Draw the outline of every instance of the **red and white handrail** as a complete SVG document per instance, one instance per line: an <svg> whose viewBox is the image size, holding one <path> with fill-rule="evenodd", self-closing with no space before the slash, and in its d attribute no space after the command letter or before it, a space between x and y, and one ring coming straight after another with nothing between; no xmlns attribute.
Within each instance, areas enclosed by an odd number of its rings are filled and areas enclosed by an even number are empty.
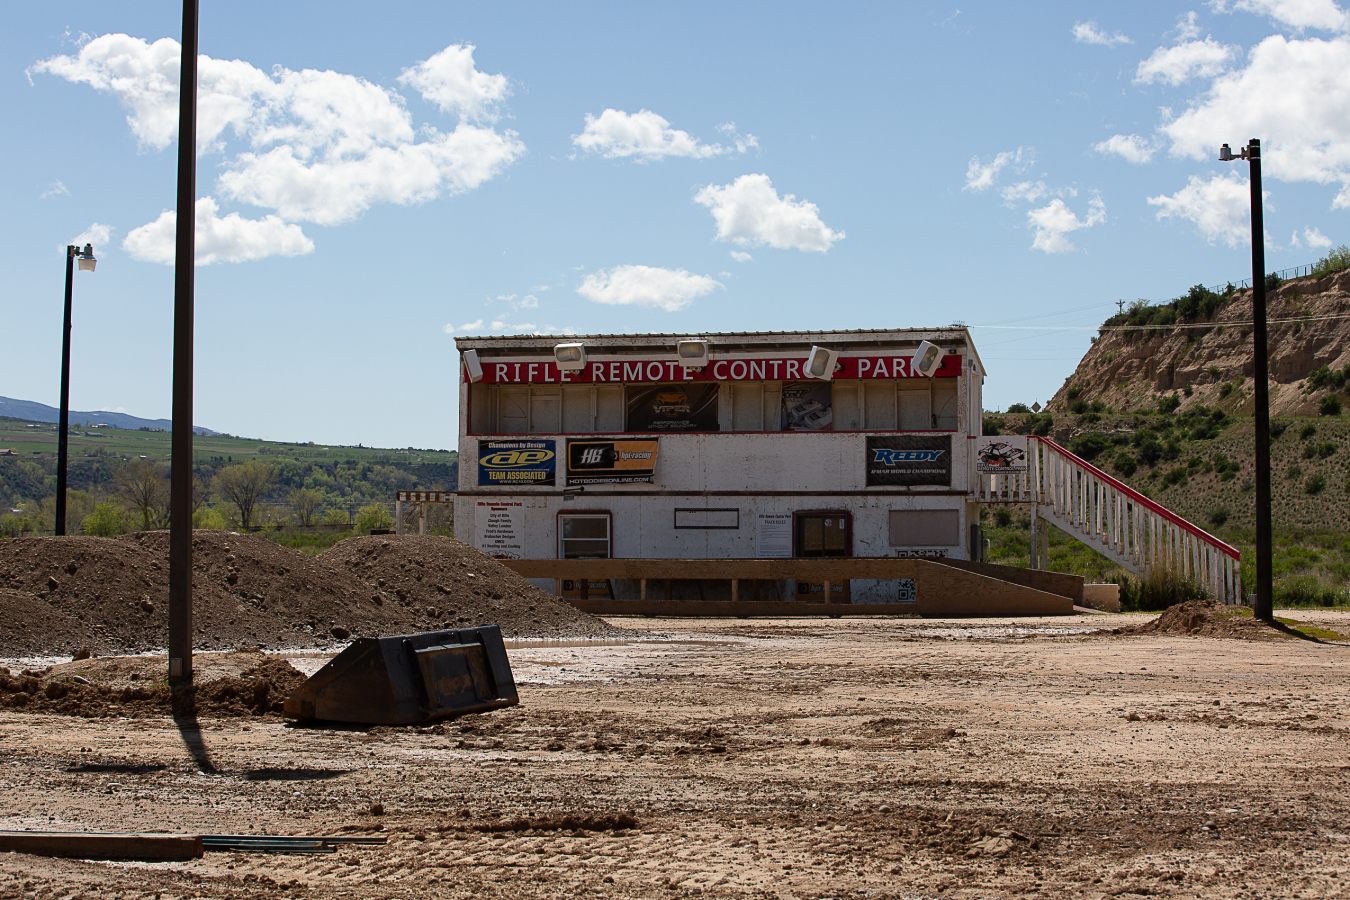
<svg viewBox="0 0 1350 900"><path fill-rule="evenodd" d="M1048 439L1032 436L1027 438L1027 466L1025 472L993 475L975 474L972 479L975 503L1017 502L1034 504L1035 514L1071 534L1140 577L1159 566L1166 566L1205 586L1214 597L1226 603L1240 602L1239 551Z"/></svg>

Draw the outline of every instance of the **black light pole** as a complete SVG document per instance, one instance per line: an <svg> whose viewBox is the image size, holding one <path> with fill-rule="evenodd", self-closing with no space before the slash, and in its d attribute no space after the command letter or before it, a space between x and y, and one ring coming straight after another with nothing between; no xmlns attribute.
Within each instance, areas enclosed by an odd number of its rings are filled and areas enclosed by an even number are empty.
<svg viewBox="0 0 1350 900"><path fill-rule="evenodd" d="M1221 161L1249 160L1251 201L1255 407L1255 492L1256 514L1256 598L1253 610L1255 617L1270 621L1273 617L1273 579L1272 524L1270 478L1270 454L1266 296L1260 144L1259 139L1251 139L1236 157L1227 144L1222 145L1219 157Z"/></svg>
<svg viewBox="0 0 1350 900"><path fill-rule="evenodd" d="M169 680L174 687L192 684L192 574L193 368L195 228L196 106L198 49L198 0L183 0L183 35L180 66L180 104L178 178L177 191L171 455L169 584Z"/></svg>
<svg viewBox="0 0 1350 900"><path fill-rule="evenodd" d="M66 262L62 362L58 432L58 456L55 519L55 534L63 537L66 533L66 496L67 486L70 349L73 287L73 275L75 260L79 259L80 271L94 271L96 262L91 244L86 244L82 252L77 245L68 245Z"/></svg>

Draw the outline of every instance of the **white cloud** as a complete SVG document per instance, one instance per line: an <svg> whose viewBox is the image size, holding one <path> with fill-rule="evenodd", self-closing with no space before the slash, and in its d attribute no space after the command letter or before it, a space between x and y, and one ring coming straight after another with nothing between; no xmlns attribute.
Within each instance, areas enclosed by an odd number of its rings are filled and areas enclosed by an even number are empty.
<svg viewBox="0 0 1350 900"><path fill-rule="evenodd" d="M1071 232L1092 227L1106 221L1106 211L1104 203L1099 196L1093 196L1089 201L1089 212L1086 219L1081 219L1060 199L1054 199L1046 206L1028 211L1028 220L1035 232L1032 248L1048 253L1061 253L1073 251L1076 247L1065 236Z"/></svg>
<svg viewBox="0 0 1350 900"><path fill-rule="evenodd" d="M1319 228L1315 228L1305 229L1303 236L1304 240L1310 248L1319 249L1326 249L1332 247L1334 242L1329 238L1322 234Z"/></svg>
<svg viewBox="0 0 1350 900"><path fill-rule="evenodd" d="M514 301L510 304L514 310L526 309L536 309L539 305L537 298L532 295L527 294L518 301Z"/></svg>
<svg viewBox="0 0 1350 900"><path fill-rule="evenodd" d="M980 192L993 186L1004 167L1021 165L1024 153L1023 147L1013 151L1007 151L997 154L989 164L981 163L978 156L972 158L969 163L963 190Z"/></svg>
<svg viewBox="0 0 1350 900"><path fill-rule="evenodd" d="M1148 204L1159 207L1158 220L1177 218L1188 220L1196 226L1198 232L1210 243L1220 240L1232 248L1250 243L1250 187L1245 171L1232 170L1204 178L1191 175L1186 187L1171 195L1162 195L1148 198Z"/></svg>
<svg viewBox="0 0 1350 900"><path fill-rule="evenodd" d="M245 262L273 256L292 256L308 254L314 250L314 245L297 224L288 224L274 214L256 220L243 218L236 211L220 218L215 200L209 196L197 200L195 214L195 237L196 265L201 266L221 262ZM173 265L175 261L176 241L176 212L166 210L155 221L131 231L121 246L136 260Z"/></svg>
<svg viewBox="0 0 1350 900"><path fill-rule="evenodd" d="M1096 22L1080 22L1073 25L1072 32L1075 42L1106 46L1111 46L1134 43L1129 37L1119 33L1109 35L1097 26Z"/></svg>
<svg viewBox="0 0 1350 900"><path fill-rule="evenodd" d="M742 251L730 251L730 255L737 263L743 263L753 261L753 257L750 253Z"/></svg>
<svg viewBox="0 0 1350 900"><path fill-rule="evenodd" d="M718 144L705 144L685 131L672 129L668 121L652 111L643 109L634 115L608 107L599 117L586 113L583 134L573 136L573 144L584 151L599 153L608 158L636 157L641 161L659 160L667 156L703 159L735 152L742 153L759 144L753 135L741 136L735 133L734 122L718 127L732 137L734 144L731 148Z"/></svg>
<svg viewBox="0 0 1350 900"><path fill-rule="evenodd" d="M1118 155L1127 161L1134 164L1142 164L1151 160L1156 150L1150 141L1136 134L1126 135L1117 134L1106 140L1095 144L1093 148L1097 153Z"/></svg>
<svg viewBox="0 0 1350 900"><path fill-rule="evenodd" d="M96 253L101 249L107 249L111 238L113 227L95 222L75 238L72 244L82 247L87 244L92 244Z"/></svg>
<svg viewBox="0 0 1350 900"><path fill-rule="evenodd" d="M602 270L585 276L577 293L594 302L609 305L631 305L658 308L671 313L686 308L697 298L724 286L710 277L691 273L683 269L670 269L640 265L619 265L610 270Z"/></svg>
<svg viewBox="0 0 1350 900"><path fill-rule="evenodd" d="M1350 17L1332 0L1211 0L1210 7L1217 12L1241 11L1267 16L1280 23L1300 30L1310 28L1338 32L1343 32L1350 29Z"/></svg>
<svg viewBox="0 0 1350 900"><path fill-rule="evenodd" d="M1134 82L1146 84L1163 81L1173 85L1179 85L1194 77L1211 78L1223 72L1231 59L1237 55L1238 48L1217 43L1211 36L1202 40L1193 40L1169 47L1160 47L1138 65Z"/></svg>
<svg viewBox="0 0 1350 900"><path fill-rule="evenodd" d="M736 130L735 122L729 122L718 126L718 130L724 134L733 144L737 153L744 153L753 148L758 148L758 139L752 134L742 135Z"/></svg>
<svg viewBox="0 0 1350 900"><path fill-rule="evenodd" d="M498 107L510 94L508 79L502 74L491 75L476 70L473 58L475 45L468 44L449 46L417 65L404 70L398 81L415 89L444 112L457 114L469 119L495 121L499 118Z"/></svg>
<svg viewBox="0 0 1350 900"><path fill-rule="evenodd" d="M454 334L464 332L473 332L482 328L484 320L480 318L475 321L456 326L452 323L446 324L442 330L448 334Z"/></svg>
<svg viewBox="0 0 1350 900"><path fill-rule="evenodd" d="M768 246L779 249L797 249L809 252L827 252L834 243L845 238L845 233L833 231L822 222L817 205L805 200L797 201L792 193L780 197L766 174L749 174L738 177L731 185L708 185L697 192L694 201L710 209L717 225L716 239L746 246Z"/></svg>
<svg viewBox="0 0 1350 900"><path fill-rule="evenodd" d="M1019 182L1002 189L1000 193L1006 205L1011 207L1018 201L1033 203L1042 197L1054 194L1075 196L1077 192L1071 188L1060 190L1051 189L1045 182L1039 180L1034 182L1030 181Z"/></svg>
<svg viewBox="0 0 1350 900"><path fill-rule="evenodd" d="M1338 183L1341 187L1332 208L1350 207L1350 86L1350 38L1289 40L1278 34L1265 39L1249 53L1247 67L1217 77L1207 92L1190 108L1160 128L1171 141L1171 154L1210 162L1217 154L1217 145L1226 140L1236 146L1250 136L1265 136L1262 149L1264 175L1287 182Z"/></svg>
<svg viewBox="0 0 1350 900"><path fill-rule="evenodd" d="M70 194L69 190L62 181L58 180L53 182L49 185L47 190L40 195L40 199L45 199L49 197Z"/></svg>
<svg viewBox="0 0 1350 900"><path fill-rule="evenodd" d="M513 163L526 151L514 131L498 132L475 122L495 118L497 105L509 94L505 77L475 71L471 45L454 45L404 72L399 81L416 89L442 109L460 115L451 132L428 126L416 130L401 94L354 76L331 71L274 69L270 75L246 62L199 57L198 149L200 154L222 153L233 140L246 148L225 160L217 186L218 196L276 211L282 219L332 225L352 219L375 203L413 204L475 189ZM177 137L180 44L168 37L151 43L123 34L110 34L88 41L75 56L58 56L35 63L28 73L48 73L112 94L128 110L127 123L144 149L163 150Z"/></svg>
<svg viewBox="0 0 1350 900"><path fill-rule="evenodd" d="M1198 38L1201 32L1199 25L1199 15L1194 11L1190 11L1178 17L1175 31L1176 41L1181 42L1190 41Z"/></svg>

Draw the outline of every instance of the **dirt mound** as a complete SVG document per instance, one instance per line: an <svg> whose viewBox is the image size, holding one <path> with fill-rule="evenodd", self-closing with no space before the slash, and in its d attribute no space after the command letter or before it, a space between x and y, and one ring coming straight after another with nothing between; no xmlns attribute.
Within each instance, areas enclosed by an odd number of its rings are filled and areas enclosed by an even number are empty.
<svg viewBox="0 0 1350 900"><path fill-rule="evenodd" d="M1279 635L1268 626L1248 615L1239 614L1240 607L1225 606L1211 600L1197 600L1171 606L1155 619L1141 625L1114 629L1113 634L1177 634L1250 639L1271 639Z"/></svg>
<svg viewBox="0 0 1350 900"><path fill-rule="evenodd" d="M171 689L162 680L168 664L164 657L136 657L73 662L37 672L27 671L17 675L0 672L0 707L91 718L163 716L173 712ZM210 680L199 680L192 690L189 706L200 716L215 717L280 715L285 698L306 679L285 660L258 658L262 661L236 675L223 675Z"/></svg>
<svg viewBox="0 0 1350 900"><path fill-rule="evenodd" d="M0 588L0 627L5 633L2 639L7 646L24 648L24 655L41 656L69 654L83 646L86 630L81 622L52 607L48 602L31 593Z"/></svg>
<svg viewBox="0 0 1350 900"><path fill-rule="evenodd" d="M498 623L506 637L607 637L624 635L625 631L578 610L537 587L468 544L443 536L370 536L345 539L320 555L318 559L364 582L387 603L401 605L424 629L465 627Z"/></svg>

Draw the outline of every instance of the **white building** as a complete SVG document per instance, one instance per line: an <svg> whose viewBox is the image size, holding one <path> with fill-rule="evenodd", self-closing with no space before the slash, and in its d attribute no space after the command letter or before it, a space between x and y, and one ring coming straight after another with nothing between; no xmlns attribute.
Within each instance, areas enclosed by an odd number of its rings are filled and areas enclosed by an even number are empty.
<svg viewBox="0 0 1350 900"><path fill-rule="evenodd" d="M985 373L966 328L921 330L715 334L689 338L673 335L588 336L560 339L583 349L559 349L559 337L460 337L459 491L454 508L458 534L492 556L528 559L607 557L666 559L843 556L945 556L962 560L982 557L977 504L971 502L972 447L981 433L981 387ZM895 602L896 582L853 582L833 589L850 593L852 602ZM915 354L924 341L939 349L928 377L917 372ZM811 593L812 585L784 582L773 587L786 599ZM636 586L616 582L615 597L626 597Z"/></svg>

